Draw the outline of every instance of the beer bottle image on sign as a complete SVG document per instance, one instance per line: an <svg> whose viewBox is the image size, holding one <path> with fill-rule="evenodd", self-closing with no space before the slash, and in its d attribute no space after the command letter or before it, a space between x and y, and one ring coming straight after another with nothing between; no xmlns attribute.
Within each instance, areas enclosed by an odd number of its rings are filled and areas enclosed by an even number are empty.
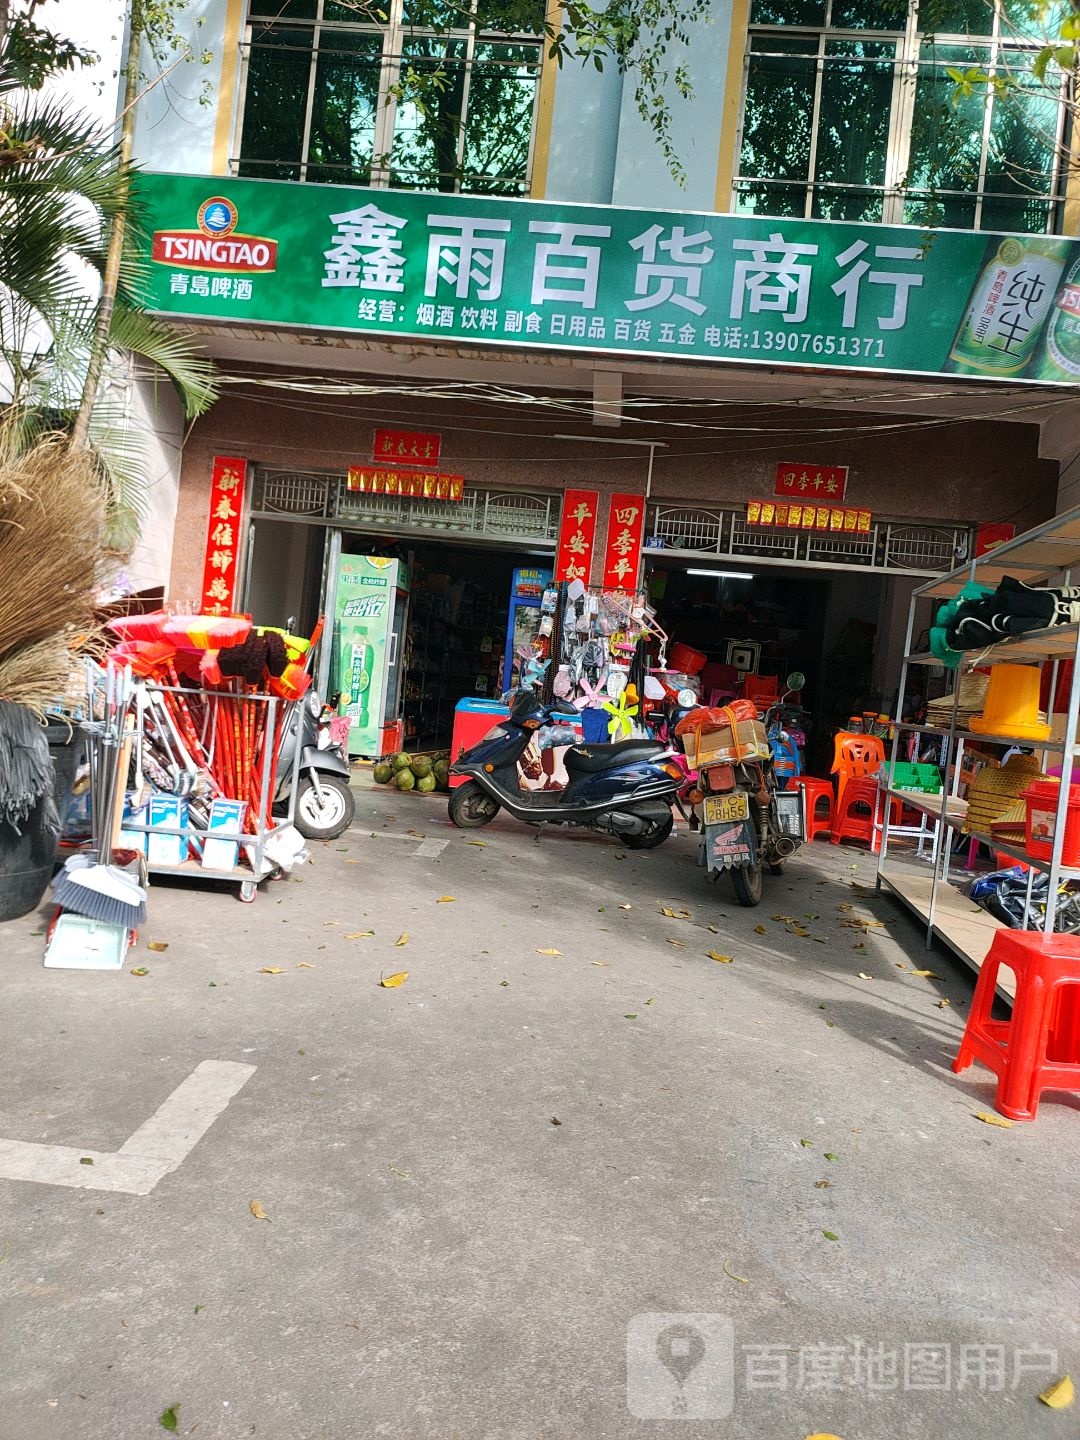
<svg viewBox="0 0 1080 1440"><path fill-rule="evenodd" d="M1050 236L1032 236L990 241L981 273L970 295L963 320L955 336L945 370L957 373L1009 377L1019 375L1031 361L1074 242Z"/></svg>
<svg viewBox="0 0 1080 1440"><path fill-rule="evenodd" d="M1077 383L1080 379L1080 255L1076 255L1055 295L1054 303L1035 357L1025 374L1028 379Z"/></svg>

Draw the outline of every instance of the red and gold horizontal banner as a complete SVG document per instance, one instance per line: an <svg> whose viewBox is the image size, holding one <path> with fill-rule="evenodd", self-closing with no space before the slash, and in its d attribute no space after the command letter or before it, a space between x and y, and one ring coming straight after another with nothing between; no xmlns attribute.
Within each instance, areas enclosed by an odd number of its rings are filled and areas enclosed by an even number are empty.
<svg viewBox="0 0 1080 1440"><path fill-rule="evenodd" d="M463 498L464 480L463 476L446 473L371 466L350 467L347 476L347 490L354 492L410 498L460 502Z"/></svg>
<svg viewBox="0 0 1080 1440"><path fill-rule="evenodd" d="M872 514L869 510L809 504L794 504L765 500L747 501L746 524L752 525L848 533L868 533L872 526Z"/></svg>

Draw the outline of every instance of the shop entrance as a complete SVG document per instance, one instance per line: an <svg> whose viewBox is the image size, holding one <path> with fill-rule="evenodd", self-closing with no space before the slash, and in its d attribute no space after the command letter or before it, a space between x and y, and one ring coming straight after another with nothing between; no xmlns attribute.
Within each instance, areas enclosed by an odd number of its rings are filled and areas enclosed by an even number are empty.
<svg viewBox="0 0 1080 1440"><path fill-rule="evenodd" d="M512 668L515 646L531 638L528 621L538 615L539 595L551 572L551 556L545 551L368 532L300 522L256 519L253 526L244 606L266 623L285 625L289 619L309 633L320 613L327 614L326 640L319 672L320 687L328 697L340 692L342 713L354 712L350 753L374 757L393 749L435 750L450 746L456 703L464 697L497 699Z"/></svg>
<svg viewBox="0 0 1080 1440"><path fill-rule="evenodd" d="M875 650L884 579L877 575L800 568L726 564L680 564L672 555L647 556L646 586L659 623L672 642L681 642L709 658L701 675L703 698L742 690L741 676L747 663L766 686L775 678L777 690L790 672L800 671L807 677L801 702L811 718L806 763L816 773L831 762L831 735L854 715L880 711L884 698L874 692Z"/></svg>

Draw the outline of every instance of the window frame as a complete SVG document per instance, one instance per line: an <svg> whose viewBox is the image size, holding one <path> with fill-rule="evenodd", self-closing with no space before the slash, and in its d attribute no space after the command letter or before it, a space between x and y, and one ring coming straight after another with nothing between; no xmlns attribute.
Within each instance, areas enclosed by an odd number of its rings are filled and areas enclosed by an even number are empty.
<svg viewBox="0 0 1080 1440"><path fill-rule="evenodd" d="M736 133L729 211L770 218L767 211L738 211L740 187L750 181L804 195L802 219L814 219L815 197L822 192L864 193L882 197L882 215L878 223L897 225L918 224L903 217L906 205L925 190L908 182L916 94L921 75L933 72L932 48L939 46L977 47L988 51L987 73L995 74L1004 54L1037 53L1041 47L1037 40L1028 41L1006 29L1003 0L994 0L993 32L979 35L920 31L918 0L909 0L906 25L902 30L831 27L834 0L827 0L823 24L747 24L738 125ZM883 184L821 181L815 178L827 44L837 41L896 42ZM788 52L753 49L753 40L771 37L817 39L816 53L806 55L814 61L814 95L809 157L805 182L743 173L741 167L751 64L754 57L782 58ZM1047 205L1046 230L1032 233L1058 233L1063 215L1068 168L1063 153L1067 122L1066 81L1063 77L1059 91L1048 188L1030 191L1030 197ZM1001 193L985 191L995 99L988 86L982 101L978 183L975 190L929 189L928 194L972 200L975 208L969 229L980 230L985 202L1002 199Z"/></svg>
<svg viewBox="0 0 1080 1440"><path fill-rule="evenodd" d="M375 36L382 39L370 175L366 181L342 181L374 188L428 189L423 185L391 186L393 145L399 101L393 90L400 81L402 67L411 59L405 51L410 41L428 39L464 42L465 52L459 63L465 68L461 120L455 143L456 173L452 192L440 189L431 193L491 193L463 189L461 171L466 141L470 94L477 47L487 45L536 45L535 81L525 171L519 184L524 198L531 193L543 71L547 59L543 32L499 31L474 26L455 26L443 32L416 25L404 18L408 0L390 0L387 23L322 19L328 0L316 0L315 18L283 18L268 22L257 14L253 21L250 2L246 7L245 23L240 44L239 88L228 173L238 175L243 162L242 145L254 27L271 22L286 32L294 28L312 31L300 159L295 163L300 175L295 183L307 183L308 168L329 168L309 157L319 55L344 52L320 50L320 36L324 30Z"/></svg>

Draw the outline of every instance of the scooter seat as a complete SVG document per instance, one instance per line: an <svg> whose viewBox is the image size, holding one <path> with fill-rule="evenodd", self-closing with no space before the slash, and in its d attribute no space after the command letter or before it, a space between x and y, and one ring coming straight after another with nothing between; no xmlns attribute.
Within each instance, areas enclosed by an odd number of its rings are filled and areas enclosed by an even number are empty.
<svg viewBox="0 0 1080 1440"><path fill-rule="evenodd" d="M568 771L589 772L603 771L632 761L651 759L664 751L665 747L657 742L632 739L612 744L594 744L570 747L565 752L564 763Z"/></svg>

